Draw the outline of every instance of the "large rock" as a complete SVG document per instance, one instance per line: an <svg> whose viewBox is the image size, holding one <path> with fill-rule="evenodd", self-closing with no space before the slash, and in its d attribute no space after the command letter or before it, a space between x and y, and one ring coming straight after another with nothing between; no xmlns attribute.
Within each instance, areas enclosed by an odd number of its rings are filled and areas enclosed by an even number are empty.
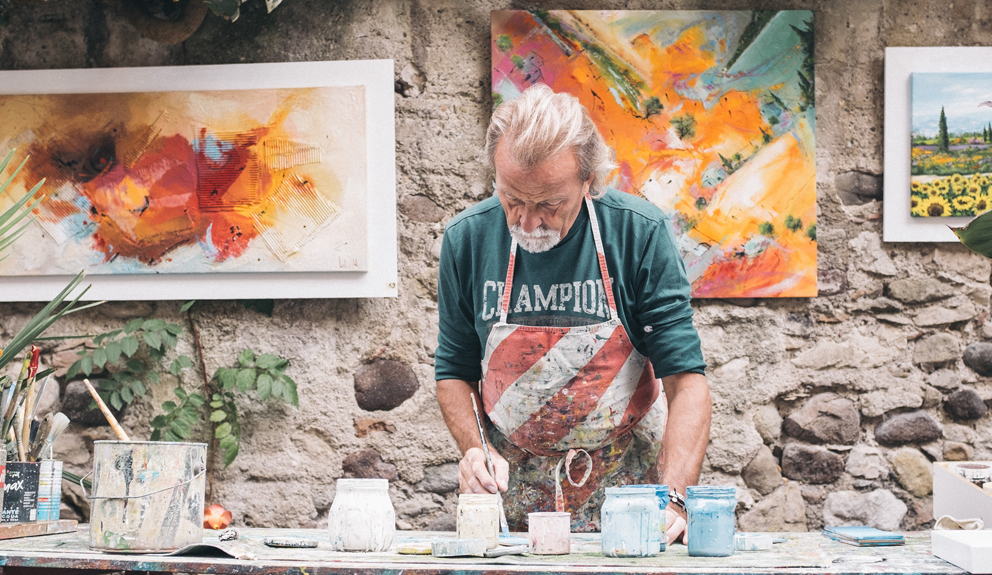
<svg viewBox="0 0 992 575"><path fill-rule="evenodd" d="M917 342L914 350L913 359L914 363L921 364L929 364L942 363L956 360L960 355L960 346L958 338L949 333L937 333L937 334L921 339Z"/></svg>
<svg viewBox="0 0 992 575"><path fill-rule="evenodd" d="M784 448L782 458L782 472L787 478L811 484L823 484L832 483L840 477L844 470L843 459L838 455L820 447L791 443Z"/></svg>
<svg viewBox="0 0 992 575"><path fill-rule="evenodd" d="M846 471L853 476L871 480L887 477L889 469L882 455L877 448L862 444L854 446L848 456L846 467Z"/></svg>
<svg viewBox="0 0 992 575"><path fill-rule="evenodd" d="M947 461L971 461L974 457L974 449L970 444L954 441L944 441L943 458Z"/></svg>
<svg viewBox="0 0 992 575"><path fill-rule="evenodd" d="M446 463L441 465L424 467L424 478L421 482L417 484L417 491L424 491L443 494L452 492L459 488L459 470L458 463Z"/></svg>
<svg viewBox="0 0 992 575"><path fill-rule="evenodd" d="M848 289L848 281L846 272L839 269L818 270L818 292L821 297L839 294Z"/></svg>
<svg viewBox="0 0 992 575"><path fill-rule="evenodd" d="M817 443L854 444L860 436L860 414L854 402L833 393L821 393L809 399L803 407L785 419L783 430L789 435L807 441Z"/></svg>
<svg viewBox="0 0 992 575"><path fill-rule="evenodd" d="M892 465L894 473L901 486L916 497L924 497L932 493L932 466L928 458L918 450L911 447L903 447L889 454L889 459Z"/></svg>
<svg viewBox="0 0 992 575"><path fill-rule="evenodd" d="M904 303L912 304L925 303L949 297L958 293L952 287L938 280L928 277L914 277L891 281L886 289L889 296Z"/></svg>
<svg viewBox="0 0 992 575"><path fill-rule="evenodd" d="M956 305L952 306L936 305L938 306L931 306L921 310L913 319L915 325L923 327L930 327L944 325L966 321L978 316L978 310L970 298L962 296L952 301Z"/></svg>
<svg viewBox="0 0 992 575"><path fill-rule="evenodd" d="M795 483L787 483L780 487L773 493L759 502L749 511L739 518L739 527L741 531L752 532L804 532L808 530L806 519L806 505L799 485Z"/></svg>
<svg viewBox="0 0 992 575"><path fill-rule="evenodd" d="M844 205L861 205L877 199L882 200L882 176L860 171L850 171L837 174L834 181L836 190Z"/></svg>
<svg viewBox="0 0 992 575"><path fill-rule="evenodd" d="M941 425L933 416L926 412L917 411L893 416L879 423L875 428L875 438L881 445L896 446L912 443L926 443L941 438L943 431Z"/></svg>
<svg viewBox="0 0 992 575"><path fill-rule="evenodd" d="M444 210L428 197L421 195L410 195L402 199L398 204L399 211L413 221L430 223L442 221L445 214Z"/></svg>
<svg viewBox="0 0 992 575"><path fill-rule="evenodd" d="M978 440L978 434L975 430L968 426L954 423L946 423L943 427L943 435L946 440L972 444Z"/></svg>
<svg viewBox="0 0 992 575"><path fill-rule="evenodd" d="M358 405L365 411L392 410L414 395L419 388L419 382L411 367L404 363L391 360L377 360L359 369L354 376L354 383L355 395Z"/></svg>
<svg viewBox="0 0 992 575"><path fill-rule="evenodd" d="M82 381L75 381L68 384L62 404L59 410L67 416L71 422L90 427L101 426L109 426L107 420L93 401L92 397ZM120 410L115 409L108 403L110 410L118 421L122 420L124 411L128 409L127 404ZM90 379L91 383L98 389L100 380ZM46 388L46 395L49 387L55 386L53 381Z"/></svg>
<svg viewBox="0 0 992 575"><path fill-rule="evenodd" d="M754 489L763 495L767 495L779 487L782 483L782 475L775 457L767 446L762 446L755 457L743 470L741 475L748 487Z"/></svg>
<svg viewBox="0 0 992 575"><path fill-rule="evenodd" d="M761 438L750 423L733 416L714 414L710 436L711 440L706 452L707 458L711 466L731 474L738 474L754 457L763 443Z"/></svg>
<svg viewBox="0 0 992 575"><path fill-rule="evenodd" d="M908 510L907 506L888 490L881 489L863 494L852 491L842 491L831 493L827 496L823 509L824 526L850 526L865 525L888 531L894 531L899 529L900 525Z"/></svg>
<svg viewBox="0 0 992 575"><path fill-rule="evenodd" d="M876 390L860 396L859 400L861 407L861 412L868 417L875 417L880 416L894 409L905 407L917 408L921 407L924 401L924 394L920 385L912 382L906 382L890 387Z"/></svg>
<svg viewBox="0 0 992 575"><path fill-rule="evenodd" d="M928 384L941 391L947 393L952 392L961 386L961 378L957 373L949 369L939 369L928 375L926 379Z"/></svg>
<svg viewBox="0 0 992 575"><path fill-rule="evenodd" d="M819 341L813 348L802 352L792 359L792 363L798 367L802 367L820 370L828 368L845 367L855 367L862 368L879 366L889 362L899 356L899 350L881 344L877 338L866 337L854 331L845 342L836 342L824 339Z"/></svg>
<svg viewBox="0 0 992 575"><path fill-rule="evenodd" d="M971 420L981 418L988 412L988 408L982 398L974 389L963 387L947 396L944 407L946 411L953 417L960 420Z"/></svg>
<svg viewBox="0 0 992 575"><path fill-rule="evenodd" d="M781 436L783 420L776 407L771 404L766 404L756 409L752 419L756 430L766 444L774 443Z"/></svg>
<svg viewBox="0 0 992 575"><path fill-rule="evenodd" d="M366 448L348 455L344 460L342 466L345 477L356 478L380 478L392 481L398 478L396 466L383 461L379 452L372 448Z"/></svg>
<svg viewBox="0 0 992 575"><path fill-rule="evenodd" d="M877 233L868 231L863 231L856 237L850 240L849 244L853 249L856 257L852 258L862 270L884 276L894 276L898 274L898 270L885 249L881 244L881 239Z"/></svg>
<svg viewBox="0 0 992 575"><path fill-rule="evenodd" d="M983 376L992 376L992 343L978 342L967 346L964 352L963 357L964 363L973 370Z"/></svg>

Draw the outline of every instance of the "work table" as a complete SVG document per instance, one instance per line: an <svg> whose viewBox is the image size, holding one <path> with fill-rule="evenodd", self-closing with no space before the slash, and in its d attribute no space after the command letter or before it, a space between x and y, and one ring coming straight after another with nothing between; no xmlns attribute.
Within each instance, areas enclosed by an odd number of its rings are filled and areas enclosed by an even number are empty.
<svg viewBox="0 0 992 575"><path fill-rule="evenodd" d="M818 533L775 534L788 540L770 551L738 552L731 557L717 558L688 557L685 545L672 545L659 556L644 558L606 558L599 553L599 534L572 534L572 554L564 556L507 556L496 558L437 558L421 555L400 555L393 552L373 553L344 553L331 550L326 530L239 528L240 540L220 544L228 551L255 559L233 559L213 549L213 555L175 556L140 554L110 554L91 551L88 546L88 525L80 525L78 532L0 541L0 564L3 574L68 573L72 570L99 571L217 573L267 573L302 575L361 573L369 575L409 573L535 573L732 573L751 574L832 573L900 573L962 574L967 573L931 554L929 532L906 532L906 545L893 547L859 548L830 540ZM314 549L270 548L261 543L264 537L286 537L316 539L321 543ZM397 531L393 546L405 542L454 537L453 533ZM217 543L217 535L207 530L204 543Z"/></svg>

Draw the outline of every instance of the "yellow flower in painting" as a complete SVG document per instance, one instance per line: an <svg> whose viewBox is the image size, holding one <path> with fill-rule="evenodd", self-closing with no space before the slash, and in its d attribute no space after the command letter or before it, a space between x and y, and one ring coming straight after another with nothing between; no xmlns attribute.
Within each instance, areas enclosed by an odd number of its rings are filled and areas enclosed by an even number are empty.
<svg viewBox="0 0 992 575"><path fill-rule="evenodd" d="M944 199L940 197L932 197L922 202L918 208L925 217L941 217L950 215L951 210L948 202Z"/></svg>
<svg viewBox="0 0 992 575"><path fill-rule="evenodd" d="M911 190L915 192L921 190L923 185L919 182L915 181L911 183Z"/></svg>
<svg viewBox="0 0 992 575"><path fill-rule="evenodd" d="M911 209L911 215L915 217L927 217L927 213L923 206L923 202L917 202Z"/></svg>
<svg viewBox="0 0 992 575"><path fill-rule="evenodd" d="M980 192L981 191L979 186L975 184L972 184L968 186L967 191L968 194L973 197L977 196Z"/></svg>
<svg viewBox="0 0 992 575"><path fill-rule="evenodd" d="M954 174L951 178L951 182L956 185L961 183L964 181L964 177L960 174Z"/></svg>
<svg viewBox="0 0 992 575"><path fill-rule="evenodd" d="M955 211L966 212L970 212L976 204L974 197L963 195L955 198L950 202Z"/></svg>
<svg viewBox="0 0 992 575"><path fill-rule="evenodd" d="M975 213L978 214L982 213L988 210L992 204L990 204L989 198L984 194L980 194L976 199L974 207Z"/></svg>

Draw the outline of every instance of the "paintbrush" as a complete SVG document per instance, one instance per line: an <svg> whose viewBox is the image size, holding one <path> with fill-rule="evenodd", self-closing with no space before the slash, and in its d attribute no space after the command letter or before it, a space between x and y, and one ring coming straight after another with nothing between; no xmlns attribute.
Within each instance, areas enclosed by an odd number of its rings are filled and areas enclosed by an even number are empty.
<svg viewBox="0 0 992 575"><path fill-rule="evenodd" d="M0 432L0 437L6 437L14 422L18 407L19 402L18 397L27 381L28 372L30 365L31 357L26 357L23 362L21 372L15 385L13 386L14 390L10 401L4 413L2 434Z"/></svg>
<svg viewBox="0 0 992 575"><path fill-rule="evenodd" d="M487 466L487 470L495 482L496 478L493 464L488 444L481 420L474 394L470 393L473 408L479 431ZM503 536L509 538L510 536L506 517L501 496L497 491L498 503L500 518L500 525Z"/></svg>
<svg viewBox="0 0 992 575"><path fill-rule="evenodd" d="M33 408L31 414L31 419L34 419L44 391L46 387L52 376L50 375L45 378L40 386L39 390L35 396L33 404Z"/></svg>
<svg viewBox="0 0 992 575"><path fill-rule="evenodd" d="M44 442L39 451L39 457L46 452L44 451L53 449L54 443L57 439L66 429L70 422L69 418L60 412L52 417L50 429ZM48 458L52 458L51 451Z"/></svg>
<svg viewBox="0 0 992 575"><path fill-rule="evenodd" d="M28 380L25 391L25 395L21 426L20 442L19 445L22 455L22 461L26 461L26 454L30 447L31 425L32 419L31 415L34 409L34 396L35 380L39 365L40 348L32 344L31 353L31 360L29 365Z"/></svg>
<svg viewBox="0 0 992 575"><path fill-rule="evenodd" d="M121 441L129 442L130 440L126 433L119 424L107 406L91 384L88 379L84 379L83 382L89 391L110 425Z"/></svg>
<svg viewBox="0 0 992 575"><path fill-rule="evenodd" d="M19 457L18 461L23 462L27 461L26 456L28 436L23 433L24 426L25 410L23 405L17 409L17 417L15 427L18 433L16 435L17 442L16 443ZM28 424L28 430L31 428Z"/></svg>
<svg viewBox="0 0 992 575"><path fill-rule="evenodd" d="M53 414L47 414L41 421L34 439L31 444L31 448L28 454L29 461L37 461L46 444L53 420Z"/></svg>

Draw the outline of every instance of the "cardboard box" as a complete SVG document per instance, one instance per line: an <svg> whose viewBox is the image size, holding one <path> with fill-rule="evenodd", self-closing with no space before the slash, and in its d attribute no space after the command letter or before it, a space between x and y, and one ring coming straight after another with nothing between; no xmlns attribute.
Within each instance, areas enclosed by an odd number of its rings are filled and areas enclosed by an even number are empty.
<svg viewBox="0 0 992 575"><path fill-rule="evenodd" d="M980 463L992 466L992 462L982 461L974 462L937 462L933 464L933 515L935 520L947 514L956 519L980 518L984 521L986 529L992 529L992 493L986 491L960 475L956 470L957 465L967 463Z"/></svg>
<svg viewBox="0 0 992 575"><path fill-rule="evenodd" d="M976 530L972 531L931 531L932 551L933 555L951 563L973 574L992 574L992 530Z"/></svg>

